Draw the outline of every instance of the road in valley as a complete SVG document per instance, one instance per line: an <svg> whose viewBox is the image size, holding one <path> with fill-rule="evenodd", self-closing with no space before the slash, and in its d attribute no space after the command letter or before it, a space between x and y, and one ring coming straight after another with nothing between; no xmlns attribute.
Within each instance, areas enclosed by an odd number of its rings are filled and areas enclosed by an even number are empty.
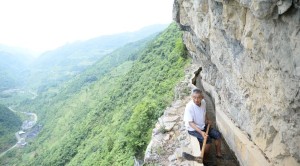
<svg viewBox="0 0 300 166"><path fill-rule="evenodd" d="M24 130L27 131L34 127L37 121L37 115L35 113L25 112L18 111L20 113L26 114L26 115L30 116L29 120L24 121L21 128L23 129L15 133L15 135L17 139L17 143L5 151L0 154L0 158L4 155L9 151L13 149L18 146L26 145L25 139L26 137ZM12 107L8 107L11 111L16 113L17 112L16 110L12 109Z"/></svg>

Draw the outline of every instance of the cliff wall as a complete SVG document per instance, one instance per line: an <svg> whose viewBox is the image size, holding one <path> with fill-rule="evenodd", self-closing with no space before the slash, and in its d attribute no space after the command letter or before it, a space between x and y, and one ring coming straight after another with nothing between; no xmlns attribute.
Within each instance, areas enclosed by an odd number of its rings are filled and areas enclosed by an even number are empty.
<svg viewBox="0 0 300 166"><path fill-rule="evenodd" d="M205 82L206 87L212 87L215 93L212 97L215 102L216 111L222 113L236 126L236 130L247 135L246 139L254 144L262 153L270 165L300 165L300 58L300 0L179 0L175 0L173 13L174 19L184 31L184 41L195 64L203 69L195 80ZM241 156L237 155L239 160L244 160L248 156ZM247 163L240 161L241 165L247 165ZM234 141L228 145L234 147ZM218 121L218 112L216 117Z"/></svg>

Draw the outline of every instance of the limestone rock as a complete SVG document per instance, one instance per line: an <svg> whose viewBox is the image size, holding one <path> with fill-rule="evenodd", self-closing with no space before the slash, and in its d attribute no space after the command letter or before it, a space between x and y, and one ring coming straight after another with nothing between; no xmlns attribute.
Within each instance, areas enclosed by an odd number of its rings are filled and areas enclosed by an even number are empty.
<svg viewBox="0 0 300 166"><path fill-rule="evenodd" d="M282 14L288 10L292 5L292 0L280 0L277 2L278 10L278 14Z"/></svg>
<svg viewBox="0 0 300 166"><path fill-rule="evenodd" d="M165 123L172 122L176 122L179 118L179 116L165 116L163 119L164 124Z"/></svg>
<svg viewBox="0 0 300 166"><path fill-rule="evenodd" d="M168 157L168 160L171 162L175 160L176 160L176 156L174 155L172 155Z"/></svg>
<svg viewBox="0 0 300 166"><path fill-rule="evenodd" d="M174 126L176 123L177 122L168 122L164 123L164 129L167 131L171 131Z"/></svg>
<svg viewBox="0 0 300 166"><path fill-rule="evenodd" d="M166 134L163 139L166 141L168 141L170 138L170 134Z"/></svg>
<svg viewBox="0 0 300 166"><path fill-rule="evenodd" d="M273 165L283 165L287 163L300 163L299 139L300 135L300 32L300 0L196 0L192 1L184 0L175 0L174 4L173 17L184 32L183 38L194 64L202 68L202 72L193 79L197 87L203 86L202 79L217 92L211 95L215 103L216 111L223 111L242 131L246 132L250 140L263 152Z"/></svg>

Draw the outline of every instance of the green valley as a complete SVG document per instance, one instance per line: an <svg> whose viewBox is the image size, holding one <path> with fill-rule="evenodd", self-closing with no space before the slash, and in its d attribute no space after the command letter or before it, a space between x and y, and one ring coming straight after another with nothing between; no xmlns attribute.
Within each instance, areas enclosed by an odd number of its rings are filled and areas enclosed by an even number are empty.
<svg viewBox="0 0 300 166"><path fill-rule="evenodd" d="M6 107L2 105L0 105L0 115L1 113L0 120L0 152L4 151L16 143L17 139L15 137L15 132L17 132L20 128L22 124L20 117L19 117L13 112Z"/></svg>
<svg viewBox="0 0 300 166"><path fill-rule="evenodd" d="M133 165L133 159L142 157L151 135L152 129L158 118L166 107L171 103L174 97L174 88L184 75L184 68L189 62L186 49L182 40L182 33L174 22L164 31L157 35L136 42L130 43L108 54L79 74L67 81L56 86L50 86L39 93L39 97L25 100L19 104L18 109L24 109L38 114L39 118L38 123L42 124L43 128L36 139L32 140L24 149L13 150L0 160L0 165L49 165L53 166L66 165Z"/></svg>

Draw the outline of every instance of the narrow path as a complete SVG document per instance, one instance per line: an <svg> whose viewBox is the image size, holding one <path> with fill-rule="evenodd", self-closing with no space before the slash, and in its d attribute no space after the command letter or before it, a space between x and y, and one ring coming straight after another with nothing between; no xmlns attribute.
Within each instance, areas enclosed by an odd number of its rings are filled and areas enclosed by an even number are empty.
<svg viewBox="0 0 300 166"><path fill-rule="evenodd" d="M22 112L20 111L18 112L34 117L29 119L27 124L29 123L30 125L25 126L26 130L28 130L32 128L36 124L37 120L37 115L34 113L26 112ZM17 143L5 151L0 154L0 159L3 156L9 151L13 149L18 146L18 144L22 143L22 142L22 138L24 142L23 143L26 143L25 140L26 137L24 138L21 137L19 133L23 130L21 130L17 132L16 131L15 135L17 139ZM8 107L11 111L16 113L17 111L13 109L11 108L13 107ZM24 124L26 122L22 123ZM22 127L23 128L23 124ZM31 120L32 119L34 120Z"/></svg>
<svg viewBox="0 0 300 166"><path fill-rule="evenodd" d="M223 155L223 157L225 158L221 159L216 158L216 153L215 149L214 142L213 143L211 146L209 154L206 154L208 155L204 157L204 165L207 166L239 166L239 164L235 156L229 147L224 139L225 138L222 138L221 151ZM212 98L206 93L204 93L204 97L207 105L206 106L208 118L212 120L214 123L211 127L218 128L216 125L215 108ZM203 85L199 85L197 86L203 89Z"/></svg>

